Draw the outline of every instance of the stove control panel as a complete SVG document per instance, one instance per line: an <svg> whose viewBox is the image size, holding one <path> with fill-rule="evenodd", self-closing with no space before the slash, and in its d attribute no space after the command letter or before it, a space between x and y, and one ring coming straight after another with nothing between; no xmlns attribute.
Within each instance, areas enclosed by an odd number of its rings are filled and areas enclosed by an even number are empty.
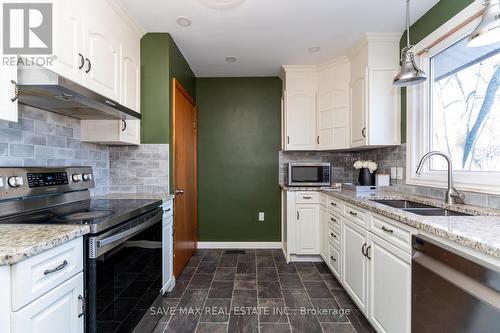
<svg viewBox="0 0 500 333"><path fill-rule="evenodd" d="M28 184L30 188L41 187L49 186L64 185L68 184L68 177L66 172L52 172L48 173L27 173Z"/></svg>
<svg viewBox="0 0 500 333"><path fill-rule="evenodd" d="M88 190L95 186L94 178L91 167L50 167L46 168L32 167L21 168L0 167L0 201L5 199L20 198L50 194L60 194L68 192Z"/></svg>

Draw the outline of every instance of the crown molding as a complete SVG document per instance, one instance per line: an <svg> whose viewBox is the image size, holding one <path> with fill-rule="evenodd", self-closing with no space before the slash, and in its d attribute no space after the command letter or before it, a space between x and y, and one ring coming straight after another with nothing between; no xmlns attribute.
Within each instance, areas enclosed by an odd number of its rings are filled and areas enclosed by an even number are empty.
<svg viewBox="0 0 500 333"><path fill-rule="evenodd" d="M139 35L139 37L141 37L146 34L146 32L144 28L131 16L129 14L125 7L124 8L123 4L116 0L107 0L108 2L116 13L130 25Z"/></svg>

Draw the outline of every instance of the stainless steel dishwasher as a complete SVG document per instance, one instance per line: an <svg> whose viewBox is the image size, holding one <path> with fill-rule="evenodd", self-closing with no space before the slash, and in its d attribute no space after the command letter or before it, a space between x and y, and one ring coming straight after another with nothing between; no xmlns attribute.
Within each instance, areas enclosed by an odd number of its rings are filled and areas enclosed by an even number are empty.
<svg viewBox="0 0 500 333"><path fill-rule="evenodd" d="M417 333L466 333L496 333L500 332L500 269L488 263L479 261L464 254L460 255L436 244L431 240L418 236L413 236L413 243L414 253L412 263L412 332Z"/></svg>

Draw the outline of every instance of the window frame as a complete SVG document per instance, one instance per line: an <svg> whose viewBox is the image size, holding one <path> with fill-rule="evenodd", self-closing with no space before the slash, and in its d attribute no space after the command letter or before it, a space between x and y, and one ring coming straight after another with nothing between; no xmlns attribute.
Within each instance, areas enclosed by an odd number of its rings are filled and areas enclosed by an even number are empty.
<svg viewBox="0 0 500 333"><path fill-rule="evenodd" d="M421 175L417 175L415 171L420 158L430 150L431 102L431 89L428 81L423 84L407 88L407 140L406 183L412 185L443 188L447 187L447 171L430 170L430 163L426 162ZM481 18L477 15L483 11L483 0L475 1L412 48L416 55L416 62L426 73L430 74L430 59L435 55L469 35L479 23ZM492 194L500 194L500 172L453 171L456 188L467 191ZM471 21L473 17L477 18Z"/></svg>

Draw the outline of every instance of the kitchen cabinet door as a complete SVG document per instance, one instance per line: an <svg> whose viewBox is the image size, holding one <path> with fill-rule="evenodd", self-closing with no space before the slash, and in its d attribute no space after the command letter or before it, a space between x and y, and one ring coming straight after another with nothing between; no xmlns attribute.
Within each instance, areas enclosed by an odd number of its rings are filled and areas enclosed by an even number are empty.
<svg viewBox="0 0 500 333"><path fill-rule="evenodd" d="M89 142L112 145L136 145L140 144L140 120L125 120L121 121L113 120L81 120L81 142Z"/></svg>
<svg viewBox="0 0 500 333"><path fill-rule="evenodd" d="M83 290L83 273L80 273L29 304L18 311L11 313L12 324L11 333L39 332L40 333L84 333L84 325L83 306L81 297L84 295Z"/></svg>
<svg viewBox="0 0 500 333"><path fill-rule="evenodd" d="M317 146L316 123L316 91L286 91L285 94L285 144L286 150L316 150Z"/></svg>
<svg viewBox="0 0 500 333"><path fill-rule="evenodd" d="M127 120L123 121L119 121L120 124L119 133L120 138L119 141L124 144L139 145L140 143L140 120Z"/></svg>
<svg viewBox="0 0 500 333"><path fill-rule="evenodd" d="M122 65L120 77L121 77L122 90L121 94L122 98L121 103L125 106L137 112L140 112L140 38L134 32L129 29L125 28L128 37L122 45Z"/></svg>
<svg viewBox="0 0 500 333"><path fill-rule="evenodd" d="M367 307L367 290L368 266L367 259L362 252L362 249L367 246L367 242L368 232L364 229L358 226L349 220L345 219L344 225L342 229L342 263L343 281L345 289L349 293L363 313L366 313Z"/></svg>
<svg viewBox="0 0 500 333"><path fill-rule="evenodd" d="M11 66L2 62L0 65L0 120L5 120L9 121L18 122L18 106L16 90L17 78L17 65ZM0 36L3 36L3 24L0 24ZM0 11L0 17L3 17L3 6L1 6Z"/></svg>
<svg viewBox="0 0 500 333"><path fill-rule="evenodd" d="M164 219L162 229L162 292L170 291L173 285L173 218L171 215L168 219Z"/></svg>
<svg viewBox="0 0 500 333"><path fill-rule="evenodd" d="M345 89L335 89L318 93L317 108L317 123L318 149L322 150L345 149L349 148L349 90L347 86Z"/></svg>
<svg viewBox="0 0 500 333"><path fill-rule="evenodd" d="M52 0L53 6L53 53L55 58L52 64L47 66L48 69L66 78L78 83L82 83L85 63L85 57L83 53L82 11L81 5L81 1Z"/></svg>
<svg viewBox="0 0 500 333"><path fill-rule="evenodd" d="M106 1L89 0L85 1L84 32L83 36L85 61L83 82L86 87L114 101L120 101L120 85L121 37L119 26L121 25L120 18L107 3Z"/></svg>
<svg viewBox="0 0 500 333"><path fill-rule="evenodd" d="M369 264L369 270L368 283L369 296L368 317L377 331L385 333L409 333L411 329L411 256L384 240L370 233L369 238L368 256L370 257Z"/></svg>
<svg viewBox="0 0 500 333"><path fill-rule="evenodd" d="M367 144L366 136L367 134L365 114L366 112L366 82L364 78L359 78L352 83L351 90L351 141L350 143L351 147L363 146Z"/></svg>
<svg viewBox="0 0 500 333"><path fill-rule="evenodd" d="M321 255L325 262L328 262L328 220L329 216L328 209L322 206L320 206L320 243Z"/></svg>
<svg viewBox="0 0 500 333"><path fill-rule="evenodd" d="M320 254L320 243L319 238L320 232L319 227L320 223L319 210L320 212L319 205L315 204L296 204L296 254L309 254L316 255Z"/></svg>

